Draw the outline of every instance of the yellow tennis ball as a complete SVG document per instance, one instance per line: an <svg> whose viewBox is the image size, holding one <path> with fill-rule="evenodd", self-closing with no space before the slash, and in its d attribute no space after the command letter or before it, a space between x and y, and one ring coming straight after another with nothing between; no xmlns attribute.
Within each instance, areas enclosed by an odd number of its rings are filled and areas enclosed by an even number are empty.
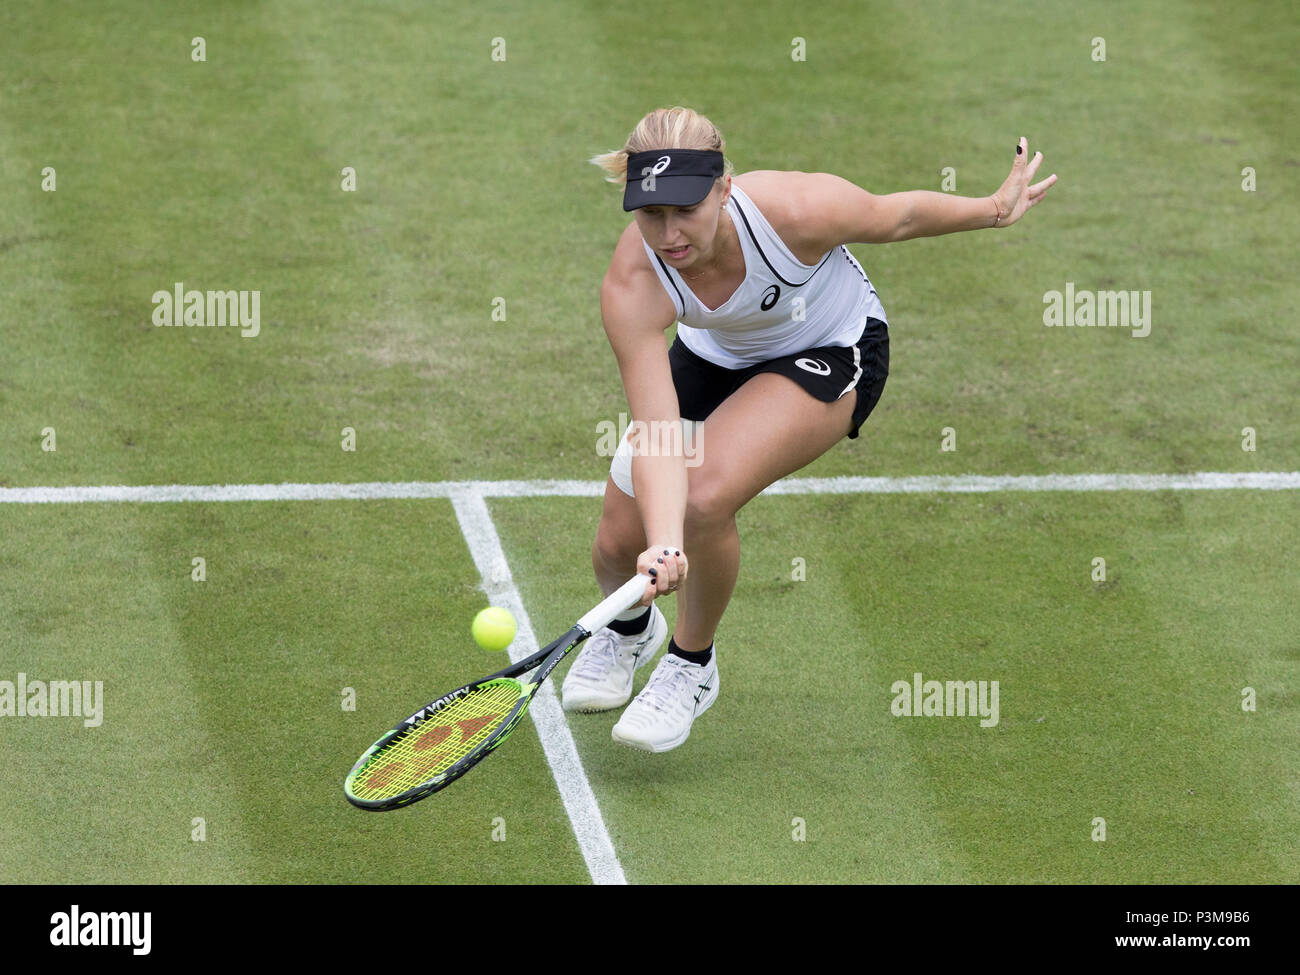
<svg viewBox="0 0 1300 975"><path fill-rule="evenodd" d="M515 638L517 627L513 615L506 609L498 607L488 607L477 614L471 628L474 640L481 648L491 651L500 651L506 649Z"/></svg>

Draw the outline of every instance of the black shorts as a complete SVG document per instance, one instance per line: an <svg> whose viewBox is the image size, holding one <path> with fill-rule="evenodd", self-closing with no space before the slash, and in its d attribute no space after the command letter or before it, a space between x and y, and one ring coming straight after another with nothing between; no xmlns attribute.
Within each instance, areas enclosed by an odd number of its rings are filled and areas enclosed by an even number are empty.
<svg viewBox="0 0 1300 975"><path fill-rule="evenodd" d="M857 396L850 438L857 438L859 429L880 398L888 373L888 326L878 319L868 318L865 330L855 347L825 346L808 349L737 370L721 367L693 353L677 337L668 351L682 418L703 421L733 392L756 374L771 372L789 377L820 402L832 402L856 388Z"/></svg>

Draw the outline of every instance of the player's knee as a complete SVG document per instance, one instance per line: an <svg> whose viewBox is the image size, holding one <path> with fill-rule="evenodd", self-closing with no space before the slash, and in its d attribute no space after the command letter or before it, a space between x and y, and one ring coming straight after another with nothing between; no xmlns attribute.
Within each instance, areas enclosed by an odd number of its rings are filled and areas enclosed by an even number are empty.
<svg viewBox="0 0 1300 975"><path fill-rule="evenodd" d="M717 483L704 478L700 478L690 481L685 512L685 522L684 529L687 535L702 532L706 533L727 527L734 518L736 510L733 502Z"/></svg>
<svg viewBox="0 0 1300 975"><path fill-rule="evenodd" d="M602 515L593 544L593 555L607 565L616 566L622 565L629 561L635 562L636 558L645 548L640 530L632 531L628 525L624 525L621 530L618 523L607 515Z"/></svg>

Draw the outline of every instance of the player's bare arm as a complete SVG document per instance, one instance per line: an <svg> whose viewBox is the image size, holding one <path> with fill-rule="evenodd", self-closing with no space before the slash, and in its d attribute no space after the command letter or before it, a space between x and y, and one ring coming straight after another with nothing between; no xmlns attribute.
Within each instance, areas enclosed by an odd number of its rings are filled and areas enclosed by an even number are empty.
<svg viewBox="0 0 1300 975"><path fill-rule="evenodd" d="M1005 228L1017 222L1029 208L1038 204L1057 179L1056 173L1037 183L1031 183L1043 160L1041 151L1029 158L1027 139L1020 139L1010 173L998 190L986 197L965 197L941 192L916 190L876 196L841 177L826 173L792 173L792 199L802 239L823 251L845 243L886 243L985 228Z"/></svg>
<svg viewBox="0 0 1300 975"><path fill-rule="evenodd" d="M663 335L676 319L675 308L646 261L635 223L623 233L601 288L602 323L618 363L633 423L638 425L646 452L633 456L632 469L638 506L649 547L637 560L637 572L655 576L658 586L648 587L643 601L648 604L656 595L675 590L686 577L687 563L682 547L688 483L684 457L677 445L682 443L679 406Z"/></svg>

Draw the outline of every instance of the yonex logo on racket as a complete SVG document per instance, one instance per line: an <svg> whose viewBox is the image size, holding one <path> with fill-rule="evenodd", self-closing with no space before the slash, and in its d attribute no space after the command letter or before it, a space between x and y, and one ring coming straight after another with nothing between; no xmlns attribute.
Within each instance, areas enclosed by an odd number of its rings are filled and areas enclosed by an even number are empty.
<svg viewBox="0 0 1300 975"><path fill-rule="evenodd" d="M465 689L460 689L433 702L410 717L403 723L410 725L416 724L423 720L429 715L442 707L446 704L464 695Z"/></svg>
<svg viewBox="0 0 1300 975"><path fill-rule="evenodd" d="M372 772L368 769L363 785L369 790L383 790L395 782L408 782L412 786L435 771L440 770L432 782L442 782L444 771L467 754L468 748L485 729L489 729L502 715L498 713L486 713L416 732L412 732L408 742L393 750L394 758L379 758L373 765L380 766Z"/></svg>

